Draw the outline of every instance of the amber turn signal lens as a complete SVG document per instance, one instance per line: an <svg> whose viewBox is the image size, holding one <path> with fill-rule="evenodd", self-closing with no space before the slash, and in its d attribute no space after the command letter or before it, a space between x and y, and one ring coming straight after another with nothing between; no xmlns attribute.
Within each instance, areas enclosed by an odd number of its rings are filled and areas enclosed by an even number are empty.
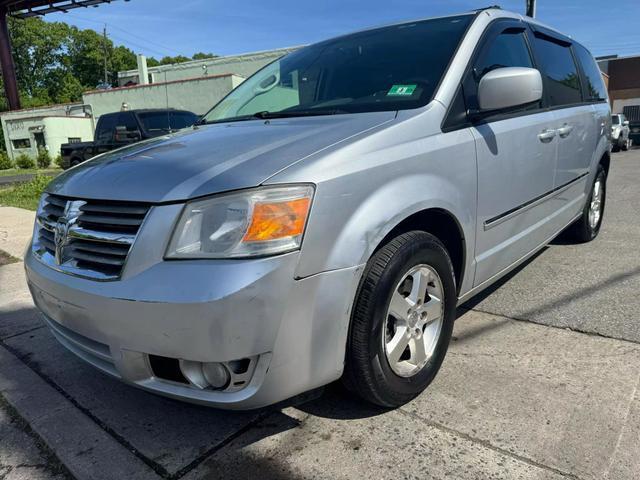
<svg viewBox="0 0 640 480"><path fill-rule="evenodd" d="M254 208L251 223L243 239L244 242L256 242L273 240L281 238L298 236L303 233L310 205L311 198L301 198L294 200L270 203L257 203Z"/></svg>

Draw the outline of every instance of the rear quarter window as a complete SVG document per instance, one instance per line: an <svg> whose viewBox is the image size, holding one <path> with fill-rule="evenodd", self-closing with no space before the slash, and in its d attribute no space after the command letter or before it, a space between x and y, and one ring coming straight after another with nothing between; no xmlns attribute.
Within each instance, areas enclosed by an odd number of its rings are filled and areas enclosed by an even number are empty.
<svg viewBox="0 0 640 480"><path fill-rule="evenodd" d="M601 72L595 61L589 51L580 45L574 45L574 50L584 73L585 93L584 91L585 100L590 101L607 101L607 93Z"/></svg>
<svg viewBox="0 0 640 480"><path fill-rule="evenodd" d="M541 72L543 76L547 93L551 107L568 106L566 105L578 104L582 102L582 98L580 77L569 45L558 43L550 39L536 35L534 42L537 58L541 68Z"/></svg>

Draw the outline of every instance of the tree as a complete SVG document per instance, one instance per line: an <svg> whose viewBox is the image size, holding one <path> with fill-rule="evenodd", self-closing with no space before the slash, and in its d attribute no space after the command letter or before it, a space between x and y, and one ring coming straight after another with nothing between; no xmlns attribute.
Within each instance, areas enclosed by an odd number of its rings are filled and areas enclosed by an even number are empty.
<svg viewBox="0 0 640 480"><path fill-rule="evenodd" d="M50 101L48 89L52 86L50 81L51 75L64 68L62 61L65 54L66 41L69 34L69 28L66 24L57 22L53 23L44 22L41 18L30 18L23 20L19 20L9 17L9 27L11 35L18 82L21 91L25 95L39 103L37 100Z"/></svg>
<svg viewBox="0 0 640 480"><path fill-rule="evenodd" d="M177 55L179 56L170 57L172 56L167 56L163 57L160 61L160 65L167 65L171 64L182 63L188 61L192 60L191 59L187 57L182 55Z"/></svg>
<svg viewBox="0 0 640 480"><path fill-rule="evenodd" d="M196 52L192 57L193 60L199 60L211 58L216 58L219 56L212 53Z"/></svg>
<svg viewBox="0 0 640 480"><path fill-rule="evenodd" d="M108 83L117 87L117 72L137 68L136 54L125 46L115 46L112 41L94 30L84 30L59 22L47 22L37 17L21 20L9 17L9 30L11 37L19 91L22 103L25 108L41 106L52 103L67 103L81 100L83 92L94 88L104 80L104 65L106 57ZM149 66L163 65L191 61L189 57L179 55L174 57L166 56L159 61L152 57L146 61ZM196 59L212 58L216 56L210 53L198 52L191 58ZM0 111L5 111L8 107L4 96L0 94ZM0 150L5 146L0 132ZM0 89L3 84L0 75Z"/></svg>

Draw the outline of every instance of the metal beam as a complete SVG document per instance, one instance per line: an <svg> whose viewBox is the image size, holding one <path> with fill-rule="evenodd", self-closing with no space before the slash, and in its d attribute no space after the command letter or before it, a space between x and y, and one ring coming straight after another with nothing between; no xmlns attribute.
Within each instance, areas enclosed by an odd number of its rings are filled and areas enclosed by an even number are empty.
<svg viewBox="0 0 640 480"><path fill-rule="evenodd" d="M15 69L15 65L13 60L9 33L7 23L7 11L4 6L0 6L0 63L5 92L10 110L15 110L20 109L20 102Z"/></svg>
<svg viewBox="0 0 640 480"><path fill-rule="evenodd" d="M536 0L526 0L526 15L532 18L535 18L536 14Z"/></svg>
<svg viewBox="0 0 640 480"><path fill-rule="evenodd" d="M43 16L51 13L62 12L66 12L73 9L78 8L96 7L102 4L109 3L115 0L59 0L55 1L51 0L0 0L0 5L4 5L12 16L16 18L26 18L38 16Z"/></svg>

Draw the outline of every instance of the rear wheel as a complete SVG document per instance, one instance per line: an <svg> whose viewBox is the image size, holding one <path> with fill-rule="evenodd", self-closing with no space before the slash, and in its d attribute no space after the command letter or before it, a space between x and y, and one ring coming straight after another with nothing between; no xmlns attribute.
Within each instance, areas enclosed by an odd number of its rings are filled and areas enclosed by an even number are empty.
<svg viewBox="0 0 640 480"><path fill-rule="evenodd" d="M447 250L436 237L424 232L414 231L398 236L375 254L367 265L354 307L349 337L345 370L345 379L349 387L366 400L385 407L397 407L413 399L425 389L435 377L444 359L449 343L455 318L456 294L453 269Z"/></svg>
<svg viewBox="0 0 640 480"><path fill-rule="evenodd" d="M606 198L606 174L602 165L599 165L592 187L591 191L583 210L581 217L574 223L570 229L570 233L573 238L580 242L588 242L596 238L600 230L603 216Z"/></svg>

